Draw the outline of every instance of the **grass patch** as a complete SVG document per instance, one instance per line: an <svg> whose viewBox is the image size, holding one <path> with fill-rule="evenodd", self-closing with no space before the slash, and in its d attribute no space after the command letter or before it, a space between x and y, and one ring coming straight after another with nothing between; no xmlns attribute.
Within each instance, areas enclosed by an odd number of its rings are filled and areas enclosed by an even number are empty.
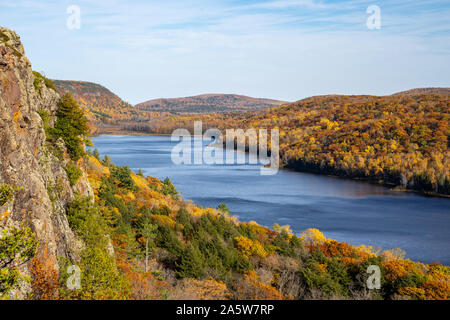
<svg viewBox="0 0 450 320"><path fill-rule="evenodd" d="M40 92L44 85L48 88L53 89L51 90L57 91L57 90L53 82L49 79L44 76L40 73L36 71L33 71L34 78L34 82L33 84L36 92L40 93Z"/></svg>

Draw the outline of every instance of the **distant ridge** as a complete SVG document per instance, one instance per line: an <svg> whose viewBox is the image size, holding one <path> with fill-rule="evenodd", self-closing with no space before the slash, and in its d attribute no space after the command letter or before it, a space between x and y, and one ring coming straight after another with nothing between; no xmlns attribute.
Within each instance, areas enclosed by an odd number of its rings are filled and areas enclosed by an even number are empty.
<svg viewBox="0 0 450 320"><path fill-rule="evenodd" d="M256 111L280 105L287 102L270 99L256 98L234 94L203 94L195 96L178 98L163 98L150 100L136 105L135 107L142 110L160 112L183 113L214 113L237 112L243 112Z"/></svg>
<svg viewBox="0 0 450 320"><path fill-rule="evenodd" d="M393 94L394 95L407 95L426 94L431 94L446 95L450 95L450 88L431 87L429 88L417 88L404 91Z"/></svg>

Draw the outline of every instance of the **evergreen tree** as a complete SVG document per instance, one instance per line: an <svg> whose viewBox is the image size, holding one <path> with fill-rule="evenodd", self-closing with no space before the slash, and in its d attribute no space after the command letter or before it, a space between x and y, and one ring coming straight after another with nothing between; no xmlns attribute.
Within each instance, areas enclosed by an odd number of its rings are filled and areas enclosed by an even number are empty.
<svg viewBox="0 0 450 320"><path fill-rule="evenodd" d="M67 148L67 150L71 158L76 161L84 154L84 141L81 137L88 134L88 122L84 115L83 110L78 105L70 93L66 93L61 99L58 104L57 116L57 120L53 129L52 132L55 137L63 139Z"/></svg>

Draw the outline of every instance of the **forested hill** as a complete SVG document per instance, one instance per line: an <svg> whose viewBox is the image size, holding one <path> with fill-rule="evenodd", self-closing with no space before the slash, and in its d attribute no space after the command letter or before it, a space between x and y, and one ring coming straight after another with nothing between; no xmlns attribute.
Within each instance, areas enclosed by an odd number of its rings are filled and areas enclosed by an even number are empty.
<svg viewBox="0 0 450 320"><path fill-rule="evenodd" d="M449 195L450 191L450 157L449 147L450 93L448 89L435 90L417 89L410 92L385 97L363 96L331 96L313 97L245 119L245 123L250 127L279 127L281 131L280 149L283 162L286 166L304 170L372 180L406 188Z"/></svg>
<svg viewBox="0 0 450 320"><path fill-rule="evenodd" d="M121 121L130 121L146 119L147 115L143 112L140 112L131 105L106 88L101 85L94 83L82 81L56 80L52 80L60 94L71 93L75 99L87 112L88 117L95 125L106 124L116 124Z"/></svg>
<svg viewBox="0 0 450 320"><path fill-rule="evenodd" d="M159 112L168 112L181 114L186 113L213 113L236 112L244 112L260 110L275 106L278 106L286 102L271 99L255 98L233 94L205 94L191 97L164 99L156 99L147 101L136 105L137 108L144 110Z"/></svg>
<svg viewBox="0 0 450 320"><path fill-rule="evenodd" d="M169 133L175 128L181 127L191 129L195 120L203 120L204 129L214 127L224 130L228 128L280 128L280 151L281 163L285 166L300 170L368 180L403 188L448 195L450 191L450 154L449 149L450 89L415 89L414 90L384 97L364 95L345 96L341 95L316 96L278 107L262 111L237 114L191 115L179 116L170 122L151 119L147 132Z"/></svg>
<svg viewBox="0 0 450 320"><path fill-rule="evenodd" d="M429 94L448 95L446 96L450 95L450 88L415 88L417 89L413 89L405 91L399 92L393 95L412 95L425 94Z"/></svg>

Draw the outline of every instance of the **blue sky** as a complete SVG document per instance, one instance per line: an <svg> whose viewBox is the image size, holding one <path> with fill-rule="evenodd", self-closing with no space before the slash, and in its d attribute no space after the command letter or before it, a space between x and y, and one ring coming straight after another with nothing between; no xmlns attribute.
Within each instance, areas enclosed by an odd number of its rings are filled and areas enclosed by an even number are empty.
<svg viewBox="0 0 450 320"><path fill-rule="evenodd" d="M104 85L132 104L154 98L187 96L205 93L234 93L292 101L317 94L389 94L414 87L450 86L450 0L409 1L401 0L378 1L284 0L194 0L166 1L122 0L0 0L0 25L16 30L20 35L35 70L43 71L49 78L92 81ZM70 5L77 5L81 10L81 29L70 30L65 24L68 18L67 9ZM370 5L377 5L381 11L381 29L369 30L366 25L369 15L366 11Z"/></svg>

